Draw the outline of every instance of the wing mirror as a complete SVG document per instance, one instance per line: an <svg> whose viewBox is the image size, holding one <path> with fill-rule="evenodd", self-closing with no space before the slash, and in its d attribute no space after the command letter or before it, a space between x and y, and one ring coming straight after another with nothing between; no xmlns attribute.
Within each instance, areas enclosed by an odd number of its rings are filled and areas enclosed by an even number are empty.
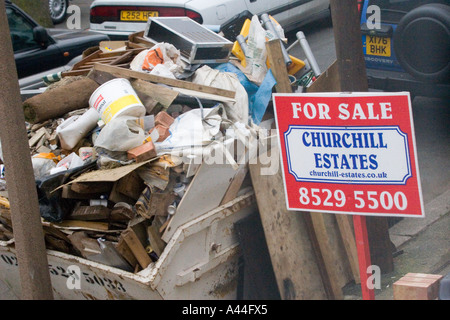
<svg viewBox="0 0 450 320"><path fill-rule="evenodd" d="M41 26L38 26L33 29L34 39L41 47L42 49L46 49L48 47L49 41L49 36L46 29L45 28Z"/></svg>

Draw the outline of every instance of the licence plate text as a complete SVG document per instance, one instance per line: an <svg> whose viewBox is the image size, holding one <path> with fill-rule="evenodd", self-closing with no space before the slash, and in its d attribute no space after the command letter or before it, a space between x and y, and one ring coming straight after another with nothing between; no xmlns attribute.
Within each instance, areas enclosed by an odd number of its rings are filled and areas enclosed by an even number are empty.
<svg viewBox="0 0 450 320"><path fill-rule="evenodd" d="M366 54L371 55L390 57L391 55L391 45L390 38L384 37L380 37L368 35L366 35Z"/></svg>
<svg viewBox="0 0 450 320"><path fill-rule="evenodd" d="M121 11L120 21L147 21L149 17L157 17L159 12L155 11Z"/></svg>

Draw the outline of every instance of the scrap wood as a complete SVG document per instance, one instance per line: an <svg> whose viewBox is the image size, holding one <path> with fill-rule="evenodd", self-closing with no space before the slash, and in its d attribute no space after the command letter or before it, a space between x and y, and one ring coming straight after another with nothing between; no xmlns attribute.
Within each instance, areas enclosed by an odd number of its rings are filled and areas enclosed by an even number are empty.
<svg viewBox="0 0 450 320"><path fill-rule="evenodd" d="M91 221L71 220L65 220L61 222L54 222L50 224L53 226L61 229L76 230L83 230L104 231L108 231L109 229L109 224L106 222Z"/></svg>
<svg viewBox="0 0 450 320"><path fill-rule="evenodd" d="M55 88L50 91L45 91L24 101L23 106L25 120L31 123L35 123L54 118L58 118L71 111L89 107L89 98L99 85L96 82L87 78L83 78L83 79L72 82L66 85Z"/></svg>
<svg viewBox="0 0 450 320"><path fill-rule="evenodd" d="M9 240L14 238L13 232L6 227L2 224L0 224L0 234L4 235L7 239L4 240Z"/></svg>
<svg viewBox="0 0 450 320"><path fill-rule="evenodd" d="M131 266L135 267L139 265L139 263L130 248L126 242L123 237L120 237L116 246L116 249L119 253Z"/></svg>
<svg viewBox="0 0 450 320"><path fill-rule="evenodd" d="M70 185L74 183L83 182L115 182L138 168L152 161L153 160L149 160L144 162L138 163L134 163L127 165L111 169L97 170L89 171L82 174L75 179L66 183L66 184L60 186L56 188L53 192L62 188L66 185Z"/></svg>
<svg viewBox="0 0 450 320"><path fill-rule="evenodd" d="M101 197L102 193L78 193L76 192L71 189L71 185L63 185L62 188L61 194L61 198L66 199L74 199L81 200L98 199Z"/></svg>
<svg viewBox="0 0 450 320"><path fill-rule="evenodd" d="M29 140L29 147L32 147L36 145L43 137L47 139L50 138L50 134L49 133L45 127L40 127L35 133Z"/></svg>
<svg viewBox="0 0 450 320"><path fill-rule="evenodd" d="M52 226L48 226L44 225L43 227L46 245L48 249L51 249L68 253L73 253L73 248L70 240L66 234L60 230Z"/></svg>
<svg viewBox="0 0 450 320"><path fill-rule="evenodd" d="M124 231L121 235L135 257L141 267L144 269L149 265L152 261L150 257L141 242L138 238L133 229L129 228Z"/></svg>
<svg viewBox="0 0 450 320"><path fill-rule="evenodd" d="M106 193L111 191L112 187L113 186L111 182L104 182L100 181L102 182L76 182L72 183L70 187L72 191L76 192L77 193L85 194Z"/></svg>
<svg viewBox="0 0 450 320"><path fill-rule="evenodd" d="M119 183L119 181L116 181L109 195L108 200L113 202L116 203L125 203L129 205L133 205L134 204L136 200L131 198L120 192L119 192L117 187Z"/></svg>
<svg viewBox="0 0 450 320"><path fill-rule="evenodd" d="M94 70L96 70L108 72L118 77L127 77L134 78L167 85L169 86L182 88L189 89L212 94L224 96L230 98L235 98L235 92L233 91L217 88L209 86L201 85L186 81L182 80L173 79L161 76L151 74L143 72L135 71L105 64L95 63L94 66Z"/></svg>
<svg viewBox="0 0 450 320"><path fill-rule="evenodd" d="M135 214L134 213L132 209L124 206L117 206L117 203L112 210L109 219L112 221L129 221L133 219Z"/></svg>
<svg viewBox="0 0 450 320"><path fill-rule="evenodd" d="M169 183L170 172L170 168L164 168L160 166L156 165L149 165L138 168L136 171L137 173L147 186L152 186L157 188L164 191Z"/></svg>
<svg viewBox="0 0 450 320"><path fill-rule="evenodd" d="M138 95L145 95L151 97L159 103L166 108L170 106L177 97L178 96L178 92L169 88L163 86L139 79L131 79L131 85L136 91Z"/></svg>
<svg viewBox="0 0 450 320"><path fill-rule="evenodd" d="M110 217L111 209L101 205L96 205L92 206L80 206L76 207L70 215L65 219L72 220L92 221L95 220L108 220Z"/></svg>
<svg viewBox="0 0 450 320"><path fill-rule="evenodd" d="M78 251L79 255L87 259L91 256L97 254L101 253L100 247L98 243L95 239L89 237L87 233L83 231L79 231L72 234L67 237L76 251Z"/></svg>
<svg viewBox="0 0 450 320"><path fill-rule="evenodd" d="M129 46L133 44L150 47L151 47L157 44L155 43L149 39L144 37L144 30L136 32L130 34L128 37L128 44Z"/></svg>
<svg viewBox="0 0 450 320"><path fill-rule="evenodd" d="M145 187L145 185L143 181L135 171L133 171L117 181L115 187L115 191L120 193L132 199L137 200L140 196Z"/></svg>
<svg viewBox="0 0 450 320"><path fill-rule="evenodd" d="M162 252L163 252L166 245L166 243L161 239L161 235L159 232L158 222L153 221L151 225L147 227L147 230L149 242L151 247L157 255L158 257L161 256Z"/></svg>
<svg viewBox="0 0 450 320"><path fill-rule="evenodd" d="M104 52L100 49L97 50L86 56L80 61L73 65L73 67L68 71L62 73L62 77L75 76L81 75L85 76L89 74L92 69L94 64L99 62L104 64L117 65L127 64L131 62L136 55L140 52L145 49L145 47L129 48L128 47L124 50L120 50L108 52Z"/></svg>

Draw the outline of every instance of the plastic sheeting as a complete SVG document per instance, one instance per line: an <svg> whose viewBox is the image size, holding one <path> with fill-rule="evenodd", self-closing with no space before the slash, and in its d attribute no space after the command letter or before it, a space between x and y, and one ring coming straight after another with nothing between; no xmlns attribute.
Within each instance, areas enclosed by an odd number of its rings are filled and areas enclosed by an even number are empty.
<svg viewBox="0 0 450 320"><path fill-rule="evenodd" d="M248 95L248 109L249 115L254 124L258 125L260 124L265 113L272 96L272 90L276 83L276 81L271 71L269 69L259 87L255 83L251 82L241 70L230 63L226 63L219 65L214 69L224 72L230 72L236 74L240 82L245 89Z"/></svg>

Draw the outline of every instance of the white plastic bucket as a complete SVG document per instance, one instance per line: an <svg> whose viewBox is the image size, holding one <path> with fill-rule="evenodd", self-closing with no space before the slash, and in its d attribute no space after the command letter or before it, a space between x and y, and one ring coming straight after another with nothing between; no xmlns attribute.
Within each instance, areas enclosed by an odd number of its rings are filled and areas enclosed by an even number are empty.
<svg viewBox="0 0 450 320"><path fill-rule="evenodd" d="M97 88L91 96L89 102L90 107L96 109L100 115L102 120L106 123L119 116L128 115L128 116L143 117L147 111L127 79L119 78L109 81Z"/></svg>

